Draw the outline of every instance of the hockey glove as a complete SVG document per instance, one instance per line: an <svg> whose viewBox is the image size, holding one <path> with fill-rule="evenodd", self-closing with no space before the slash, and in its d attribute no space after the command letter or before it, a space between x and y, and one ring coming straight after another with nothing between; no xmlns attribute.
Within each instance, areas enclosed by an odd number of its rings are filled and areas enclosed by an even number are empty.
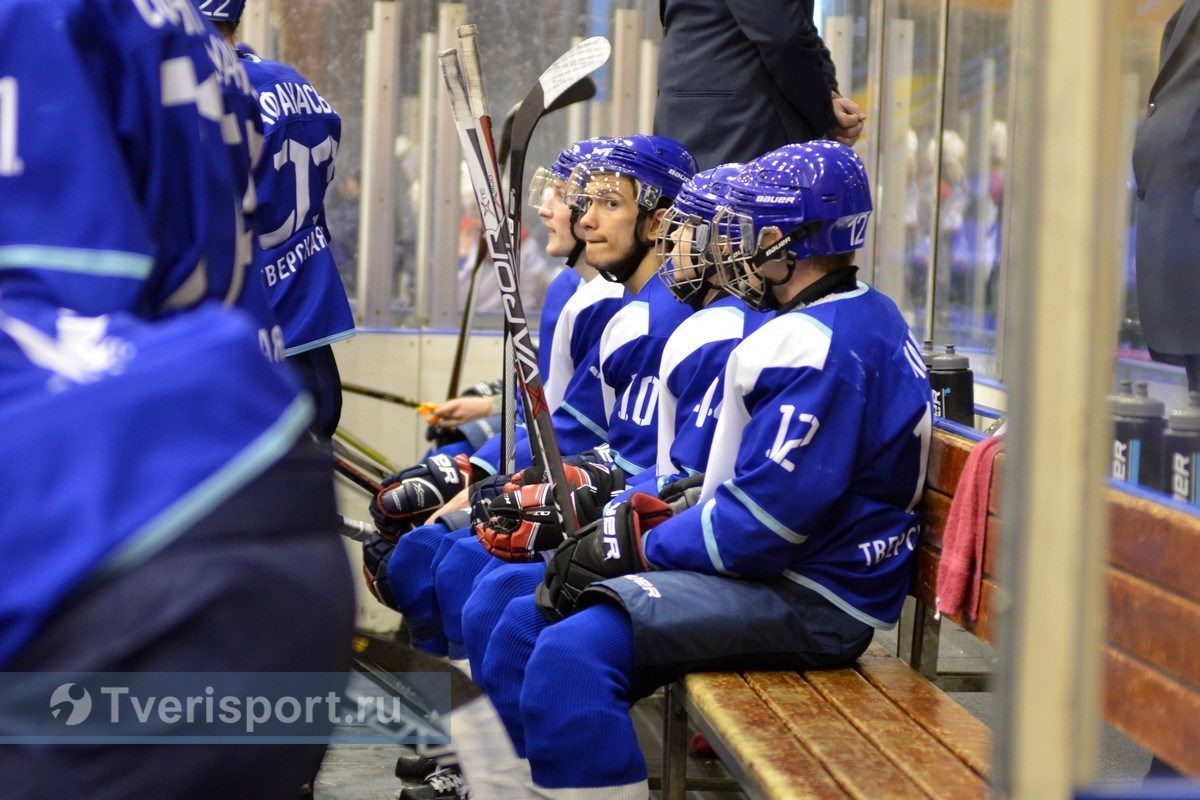
<svg viewBox="0 0 1200 800"><path fill-rule="evenodd" d="M388 562L395 548L396 538L375 534L363 543L363 573L368 589L375 598L392 609L397 609L397 603L388 583L387 570Z"/></svg>
<svg viewBox="0 0 1200 800"><path fill-rule="evenodd" d="M422 523L436 510L467 486L471 477L471 467L467 456L436 455L415 466L385 478L382 489L371 504L370 511L378 529L385 534L400 536Z"/></svg>
<svg viewBox="0 0 1200 800"><path fill-rule="evenodd" d="M671 508L659 499L645 493L634 493L627 502L606 510L604 515L597 523L560 545L548 563L544 579L537 589L535 599L543 615L553 623L575 612L580 594L592 583L609 578L650 570L643 552L642 537L646 532L672 516Z"/></svg>
<svg viewBox="0 0 1200 800"><path fill-rule="evenodd" d="M530 561L537 552L556 548L564 540L564 532L554 505L550 483L544 483L544 470L532 467L513 477L522 483L511 491L483 504L477 504L475 533L487 551L506 561ZM598 519L604 506L614 494L625 489L625 475L620 469L588 464L580 467L565 465L564 472L571 489L571 501L580 525L585 525Z"/></svg>
<svg viewBox="0 0 1200 800"><path fill-rule="evenodd" d="M675 515L698 503L704 479L704 473L698 473L675 481L664 486L658 493L658 497L669 505Z"/></svg>

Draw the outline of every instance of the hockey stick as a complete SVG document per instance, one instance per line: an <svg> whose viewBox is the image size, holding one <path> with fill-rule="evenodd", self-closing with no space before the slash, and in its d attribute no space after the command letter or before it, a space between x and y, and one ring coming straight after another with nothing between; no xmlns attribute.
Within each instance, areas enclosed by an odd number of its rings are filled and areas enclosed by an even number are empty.
<svg viewBox="0 0 1200 800"><path fill-rule="evenodd" d="M334 437L363 455L387 473L393 473L398 471L396 467L381 453L368 445L343 427L339 426L335 431Z"/></svg>
<svg viewBox="0 0 1200 800"><path fill-rule="evenodd" d="M474 127L467 99L457 51L448 50L438 54L447 87L453 114L479 209L505 313L505 329L512 338L516 371L523 388L532 450L535 460L545 469L551 485L556 513L566 534L574 534L578 526L565 478L561 457L554 434L537 363L536 348L532 341L511 262L511 241L500 215L503 201L498 192L498 183L488 180L485 162L490 160Z"/></svg>
<svg viewBox="0 0 1200 800"><path fill-rule="evenodd" d="M486 249L486 240L481 236L478 243L475 260L472 268L468 293L459 332L447 395L448 400L458 396L465 359L467 341L474 317L474 301L480 272L485 259ZM595 84L589 77L575 84L547 109L548 114L570 105L592 99L596 92ZM518 103L513 106L507 114L501 129L501 136L498 149L498 161L502 171L506 169L511 148L514 122L522 104Z"/></svg>
<svg viewBox="0 0 1200 800"><path fill-rule="evenodd" d="M352 383L342 382L341 386L344 391L393 403L415 409L421 407L421 403L405 396L371 388Z"/></svg>
<svg viewBox="0 0 1200 800"><path fill-rule="evenodd" d="M520 228L522 216L523 175L527 151L534 130L539 121L568 96L594 94L595 87L589 76L606 63L611 53L611 45L602 37L592 37L580 43L562 55L545 70L521 102L513 121L512 146L508 166L509 181L506 223L511 249L513 274L520 279ZM468 91L472 93L477 85L482 104L482 78L475 41L475 26L464 26L458 30L463 52L463 69L467 79ZM513 408L505 408L502 430L505 434L515 429L515 414ZM504 463L512 465L515 437L507 436L504 440ZM476 100L472 98L472 116L477 116ZM505 400L511 394L506 381ZM490 118L486 124L490 131Z"/></svg>
<svg viewBox="0 0 1200 800"><path fill-rule="evenodd" d="M362 471L374 480L380 480L385 474L382 469L368 459L336 438L330 441L333 454Z"/></svg>
<svg viewBox="0 0 1200 800"><path fill-rule="evenodd" d="M339 515L340 523L339 530L339 534L347 538L357 542L367 542L376 532L374 526L368 523L358 520Z"/></svg>
<svg viewBox="0 0 1200 800"><path fill-rule="evenodd" d="M374 495L382 490L380 483L340 456L334 454L334 471L358 487Z"/></svg>

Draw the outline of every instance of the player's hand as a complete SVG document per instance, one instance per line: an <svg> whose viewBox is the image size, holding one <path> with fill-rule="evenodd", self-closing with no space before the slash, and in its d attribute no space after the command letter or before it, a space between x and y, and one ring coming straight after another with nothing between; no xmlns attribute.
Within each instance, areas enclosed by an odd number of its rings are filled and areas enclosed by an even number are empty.
<svg viewBox="0 0 1200 800"><path fill-rule="evenodd" d="M642 540L645 533L673 515L670 507L658 498L642 493L634 493L627 502L605 510L604 516L591 526L560 545L548 563L543 583L536 590L535 600L543 615L553 623L577 611L580 596L586 588L596 581L650 570L643 551Z"/></svg>
<svg viewBox="0 0 1200 800"><path fill-rule="evenodd" d="M853 101L834 92L832 96L833 108L838 124L830 134L830 137L839 142L852 147L862 134L867 116L858 104Z"/></svg>
<svg viewBox="0 0 1200 800"><path fill-rule="evenodd" d="M468 488L465 488L460 491L428 517L427 523L431 523L443 518L448 514L458 511L467 510L470 506L470 492Z"/></svg>
<svg viewBox="0 0 1200 800"><path fill-rule="evenodd" d="M487 551L506 561L530 561L538 551L554 549L563 541L565 534L553 501L552 490L540 468L531 468L513 476L514 490L489 500L476 503L473 516L476 521L475 533ZM612 496L625 489L625 475L619 468L596 465L573 466L564 464L564 474L569 485L572 507L581 526L598 519L602 509Z"/></svg>
<svg viewBox="0 0 1200 800"><path fill-rule="evenodd" d="M396 538L376 533L363 543L363 574L369 591L375 598L392 609L397 609L397 603L388 583L387 570L388 562L395 548Z"/></svg>
<svg viewBox="0 0 1200 800"><path fill-rule="evenodd" d="M659 491L658 497L670 506L676 515L698 503L704 478L704 473L698 473L669 483Z"/></svg>
<svg viewBox="0 0 1200 800"><path fill-rule="evenodd" d="M467 456L436 455L415 466L389 476L382 481L383 487L370 505L370 512L380 532L392 536L400 536L425 521L431 513L457 494L468 485L471 475L471 467Z"/></svg>
<svg viewBox="0 0 1200 800"><path fill-rule="evenodd" d="M493 397L459 397L436 406L431 413L433 422L443 428L454 429L463 424L483 418L492 414L493 404Z"/></svg>

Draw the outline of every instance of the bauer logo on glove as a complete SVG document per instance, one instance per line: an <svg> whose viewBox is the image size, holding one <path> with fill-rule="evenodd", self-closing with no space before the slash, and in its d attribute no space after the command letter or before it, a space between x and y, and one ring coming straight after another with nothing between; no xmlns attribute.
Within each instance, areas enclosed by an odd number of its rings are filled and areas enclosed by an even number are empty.
<svg viewBox="0 0 1200 800"><path fill-rule="evenodd" d="M398 537L421 524L435 511L466 487L471 478L471 467L468 457L464 455L452 457L442 454L430 458L420 464L385 478L382 489L371 504L370 511L379 531Z"/></svg>

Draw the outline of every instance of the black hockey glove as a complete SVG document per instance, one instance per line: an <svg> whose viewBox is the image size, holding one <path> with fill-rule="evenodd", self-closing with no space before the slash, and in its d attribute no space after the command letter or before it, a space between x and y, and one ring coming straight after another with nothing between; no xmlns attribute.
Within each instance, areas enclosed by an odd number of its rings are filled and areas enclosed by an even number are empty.
<svg viewBox="0 0 1200 800"><path fill-rule="evenodd" d="M513 476L513 490L486 503L477 503L475 511L475 533L488 552L506 561L530 561L537 552L553 549L563 542L564 533L554 506L550 484L545 483L545 471L535 466ZM599 519L603 507L613 495L625 489L625 476L623 470L592 464L580 466L564 465L564 474L571 487L570 495L578 522L582 526Z"/></svg>
<svg viewBox="0 0 1200 800"><path fill-rule="evenodd" d="M435 511L468 485L471 477L471 466L467 456L436 455L415 466L389 476L382 481L383 488L370 505L370 512L378 529L384 534L399 536L421 524Z"/></svg>
<svg viewBox="0 0 1200 800"><path fill-rule="evenodd" d="M580 594L593 582L649 570L642 548L642 538L645 533L673 515L670 507L658 498L642 493L634 493L627 502L606 510L602 519L559 546L548 564L543 582L536 590L535 600L543 615L553 623L575 613Z"/></svg>
<svg viewBox="0 0 1200 800"><path fill-rule="evenodd" d="M668 484L659 491L658 497L670 506L674 514L678 514L694 505L698 502L704 479L704 473L699 473L681 479Z"/></svg>
<svg viewBox="0 0 1200 800"><path fill-rule="evenodd" d="M397 603L388 583L387 571L388 561L395 549L396 539L376 533L363 543L363 572L369 592L381 602L393 609L397 609Z"/></svg>

